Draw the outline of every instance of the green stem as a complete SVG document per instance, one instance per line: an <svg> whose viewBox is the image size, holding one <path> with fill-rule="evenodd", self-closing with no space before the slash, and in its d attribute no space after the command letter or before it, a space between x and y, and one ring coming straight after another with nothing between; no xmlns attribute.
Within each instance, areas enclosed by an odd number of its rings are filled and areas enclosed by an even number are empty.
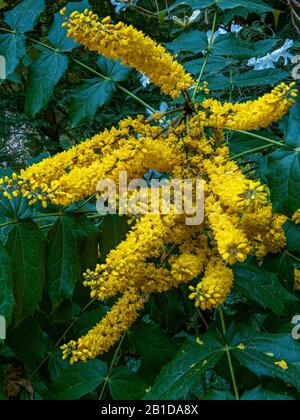
<svg viewBox="0 0 300 420"><path fill-rule="evenodd" d="M19 222L19 220L15 220L13 221L7 222L3 224L0 225L0 228L15 224L18 224Z"/></svg>
<svg viewBox="0 0 300 420"><path fill-rule="evenodd" d="M50 46L49 45L34 39L24 34L21 34L29 40L39 45L51 50L55 52L59 52L59 49L56 49ZM4 32L10 33L14 35L18 35L18 33L16 31L7 29L2 27L0 27L0 30Z"/></svg>
<svg viewBox="0 0 300 420"><path fill-rule="evenodd" d="M300 258L297 257L290 253L291 252L285 251L285 254L289 256L295 260L296 261L300 263Z"/></svg>
<svg viewBox="0 0 300 420"><path fill-rule="evenodd" d="M239 392L237 384L236 377L235 373L231 356L230 349L227 343L225 345L225 350L227 357L229 365L232 381L233 386L236 399L239 400L240 400ZM222 329L224 337L225 339L226 332L227 332L224 315L222 308L220 308L220 314Z"/></svg>
<svg viewBox="0 0 300 420"><path fill-rule="evenodd" d="M115 352L107 375L104 381L104 382L99 398L99 400L102 400L105 394L108 382L110 378L110 375L114 366L119 353L121 347L123 342L126 335L126 332L125 332L122 337Z"/></svg>
<svg viewBox="0 0 300 420"><path fill-rule="evenodd" d="M118 89L122 91L134 99L142 105L153 112L156 110L140 98L122 86L118 83L115 83ZM111 80L109 77L105 76L99 72L86 65L80 61L72 57L71 56L72 61L76 63L82 67L86 69L105 80ZM23 35L29 40L50 50L58 53L60 51L42 42L36 40L26 35L22 34ZM16 35L18 35L19 34L15 31L0 27L0 30L6 32Z"/></svg>
<svg viewBox="0 0 300 420"><path fill-rule="evenodd" d="M54 347L56 349L61 343L64 339L65 337L72 328L76 322L79 318L80 315L83 313L95 302L96 298L95 298L89 302L80 312L79 316L77 316L71 323L64 332L57 342ZM36 374L39 370L50 357L52 353L50 351L47 356L43 359L37 367L31 374L29 379L32 379Z"/></svg>
<svg viewBox="0 0 300 420"><path fill-rule="evenodd" d="M212 28L212 34L208 47L207 53L206 53L204 62L201 69L193 95L192 99L194 103L197 95L197 93L200 84L207 65L215 40L215 33L217 18L218 13L218 9L216 9L214 16Z"/></svg>
<svg viewBox="0 0 300 420"><path fill-rule="evenodd" d="M153 112L155 112L155 109L131 92L119 84L115 83L119 90L123 91L125 93L147 108ZM112 79L95 70L87 65L76 59L72 57L71 56L72 61L76 63L87 70L88 70L93 73L99 77L103 78L103 79L108 81Z"/></svg>
<svg viewBox="0 0 300 420"><path fill-rule="evenodd" d="M267 144L269 145L266 145L251 149L248 150L232 156L231 159L234 160L250 154L258 153L259 152L269 148L273 147L275 146L271 144Z"/></svg>
<svg viewBox="0 0 300 420"><path fill-rule="evenodd" d="M276 141L260 135L250 132L242 130L232 130L232 131L249 136L250 137L256 138L264 141L270 144L275 145L281 147L285 147L289 148L291 147L287 145L282 142Z"/></svg>

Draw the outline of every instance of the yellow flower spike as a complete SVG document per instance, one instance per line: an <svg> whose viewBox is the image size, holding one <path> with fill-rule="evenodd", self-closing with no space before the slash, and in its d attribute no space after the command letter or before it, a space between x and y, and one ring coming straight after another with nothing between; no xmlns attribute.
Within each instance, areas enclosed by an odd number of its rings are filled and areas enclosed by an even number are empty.
<svg viewBox="0 0 300 420"><path fill-rule="evenodd" d="M222 261L218 260L213 260L208 263L203 280L198 284L196 289L195 296L192 300L195 300L196 307L199 307L203 310L209 310L220 307L226 300L231 290L233 283L233 274L232 270L227 267ZM211 294L206 292L211 291Z"/></svg>
<svg viewBox="0 0 300 420"><path fill-rule="evenodd" d="M143 308L144 304L142 299L138 292L133 289L129 289L117 302L99 324L92 329L86 336L80 338L77 342L73 340L61 347L64 359L70 359L70 363L74 364L80 361L85 362L90 359L93 359L107 351L118 341L124 331L125 332L131 326L138 316L139 311Z"/></svg>
<svg viewBox="0 0 300 420"><path fill-rule="evenodd" d="M96 51L104 55L109 58L117 60L120 59L124 65L130 66L144 73L151 81L162 89L163 93L169 95L173 98L179 97L180 91L189 89L195 82L190 75L186 73L183 67L166 50L163 46L159 45L153 40L131 26L127 26L121 22L115 25L111 24L111 18L107 17L100 22L93 20L87 22L86 17L86 12L82 14L71 14L68 24L69 29L68 35L92 51Z"/></svg>

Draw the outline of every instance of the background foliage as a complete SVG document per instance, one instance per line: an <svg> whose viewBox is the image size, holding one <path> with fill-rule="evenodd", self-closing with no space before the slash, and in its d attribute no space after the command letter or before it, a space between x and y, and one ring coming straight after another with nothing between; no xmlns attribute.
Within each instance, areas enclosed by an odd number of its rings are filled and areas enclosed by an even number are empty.
<svg viewBox="0 0 300 420"><path fill-rule="evenodd" d="M243 399L300 399L300 344L291 337L293 315L300 314L299 297L294 289L294 268L300 267L300 228L290 221L286 223L287 247L280 255L267 257L261 267L254 258L235 267L235 290L223 310L225 321L216 313L200 313L189 300L187 286L151 298L138 322L123 338L119 346L97 360L71 366L61 359L59 347L65 340L82 335L104 315L113 302L90 303L88 292L83 288L81 274L87 267L92 267L124 238L128 229L127 220L114 216L98 218L93 201L83 202L66 209L29 207L24 199L18 198L10 202L1 197L0 220L0 314L5 316L9 324L7 340L0 342L0 399L233 399L238 396ZM0 53L7 59L7 80L1 81L0 172L4 175L65 149L130 115L145 113L147 109L158 109L163 100L172 105L154 86L142 87L140 74L116 63L85 51L65 36L58 11L66 1L25 0L21 1L0 2ZM218 7L217 24L230 32L216 38L203 75L216 97L225 100L241 101L257 97L278 82L292 80L291 67L280 61L274 69L253 70L247 64L251 57L261 57L283 45L286 38L294 39L293 56L300 52L299 33L295 14L299 11L296 2L251 0L243 1L207 0L143 1L117 15L110 1L84 0L68 4L69 10L82 10L90 5L101 16L112 15L114 19L131 23L167 46L194 76L198 76L204 61L203 53L208 47L207 31L211 29L214 13ZM228 134L227 139L232 153L252 179L259 177L269 186L275 210L290 217L300 206L300 168L300 102L281 123L251 137L244 134ZM196 22L180 24L172 16L182 19L196 9L202 9L201 19ZM275 359L288 361L289 370L278 369L274 364ZM238 34L230 31L232 20L244 27ZM201 336L202 346L195 342L195 336ZM267 139L282 143L276 145Z"/></svg>

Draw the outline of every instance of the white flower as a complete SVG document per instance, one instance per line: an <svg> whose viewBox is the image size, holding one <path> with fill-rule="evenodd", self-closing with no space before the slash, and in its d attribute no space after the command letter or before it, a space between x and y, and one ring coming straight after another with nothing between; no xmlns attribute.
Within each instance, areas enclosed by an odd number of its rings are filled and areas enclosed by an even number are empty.
<svg viewBox="0 0 300 420"><path fill-rule="evenodd" d="M244 28L241 25L237 24L235 24L234 20L231 25L231 32L234 33L238 33Z"/></svg>
<svg viewBox="0 0 300 420"><path fill-rule="evenodd" d="M190 25L196 22L200 19L201 14L201 10L197 9L195 10L194 10L192 15L189 17L188 21L189 25Z"/></svg>
<svg viewBox="0 0 300 420"><path fill-rule="evenodd" d="M257 59L255 58L251 58L248 62L248 66L254 66L254 70L273 69L275 68L274 60L271 54L270 53L265 56L261 58Z"/></svg>
<svg viewBox="0 0 300 420"><path fill-rule="evenodd" d="M115 6L115 12L118 13L124 10L128 7L132 5L133 4L134 4L139 0L131 0L127 1L117 0L110 0L112 5Z"/></svg>
<svg viewBox="0 0 300 420"><path fill-rule="evenodd" d="M141 77L140 80L143 87L145 88L151 83L150 80L144 73L140 72L141 73Z"/></svg>
<svg viewBox="0 0 300 420"><path fill-rule="evenodd" d="M218 36L223 35L229 33L223 28L221 27L220 26L216 32L215 30L214 37L212 31L210 30L206 32L207 40L208 38L208 43L210 44L215 41Z"/></svg>
<svg viewBox="0 0 300 420"><path fill-rule="evenodd" d="M280 58L283 58L284 60L284 65L286 65L288 64L288 60L292 61L293 57L293 55L289 53L288 54L288 49L292 48L294 44L294 41L289 39L288 38L285 42L285 44L279 49L275 50L272 54L275 60L275 62L278 62Z"/></svg>
<svg viewBox="0 0 300 420"><path fill-rule="evenodd" d="M168 104L165 102L163 102L160 104L159 113L165 113L168 109Z"/></svg>
<svg viewBox="0 0 300 420"><path fill-rule="evenodd" d="M260 58L254 58L256 57L251 58L248 62L248 66L254 67L254 70L272 69L276 68L275 64L282 58L284 59L284 65L288 64L289 60L292 61L293 55L287 51L293 47L294 41L287 39L282 47L276 50L271 53L269 53L265 56Z"/></svg>

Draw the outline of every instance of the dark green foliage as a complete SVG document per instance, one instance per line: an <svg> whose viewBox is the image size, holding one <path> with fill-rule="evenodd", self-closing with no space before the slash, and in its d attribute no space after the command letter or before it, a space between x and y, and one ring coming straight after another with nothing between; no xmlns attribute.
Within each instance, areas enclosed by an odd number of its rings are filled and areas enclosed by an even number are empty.
<svg viewBox="0 0 300 420"><path fill-rule="evenodd" d="M115 216L100 217L95 210L95 200L63 209L29 208L26 200L15 198L10 202L0 196L0 314L7 319L7 340L0 340L0 400L11 398L31 399L29 388L17 396L8 395L2 384L7 378L7 368L17 366L34 391L33 399L73 400L78 399L148 400L179 399L234 400L291 400L300 398L300 343L292 337L292 318L300 312L299 297L294 288L294 268L300 267L300 228L289 219L285 225L287 244L282 254L269 256L261 263L253 259L235 266L235 288L222 312L200 313L189 300L187 286L150 298L140 318L122 340L122 344L96 360L71 366L61 359L60 345L84 334L104 317L114 302L92 302L82 283L82 272L91 269L125 238L130 227L127 218ZM0 143L1 177L73 145L128 116L145 114L148 107L158 109L162 100L175 105L151 85L146 88L141 86L139 73L111 60L89 53L65 35L59 10L67 1L28 0L5 2L0 0L0 54L6 57L7 80L0 80ZM288 37L297 40L298 34L290 19L290 10L283 2L255 0L239 1L187 0L167 1L158 1L159 14L153 1L139 0L139 5L152 13L130 8L118 15L109 1L82 0L68 3L68 11L92 8L102 17L110 14L115 21L122 20L139 28L167 47L196 79L204 64L203 52L208 48L207 31L211 29L214 13L218 3L217 25L229 31L232 20L243 26L242 32L220 35L216 40L203 75L214 95L222 100L242 101L255 98L279 82L292 80L291 65L285 66L281 60L275 68L255 71L247 65L251 57L261 57L281 46ZM300 206L300 140L299 133L300 107L299 102L281 123L250 136L240 133L225 133L232 154L251 179L260 178L268 185L275 210L291 217ZM183 20L197 9L201 9L200 21L187 25ZM300 43L295 42L292 54L299 55ZM269 139L282 143L282 147L270 144Z"/></svg>

